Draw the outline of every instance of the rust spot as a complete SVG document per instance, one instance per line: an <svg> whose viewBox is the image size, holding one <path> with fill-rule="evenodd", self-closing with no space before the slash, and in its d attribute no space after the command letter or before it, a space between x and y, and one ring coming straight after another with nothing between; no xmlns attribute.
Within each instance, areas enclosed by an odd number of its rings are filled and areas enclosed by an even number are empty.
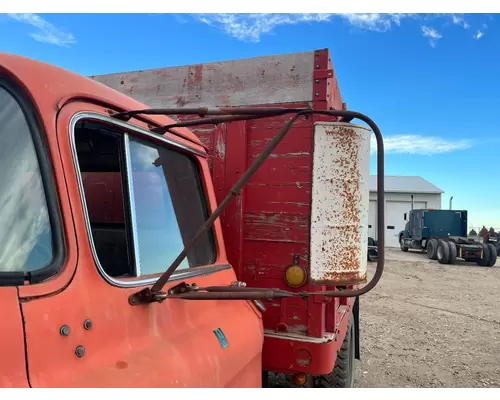
<svg viewBox="0 0 500 400"><path fill-rule="evenodd" d="M222 135L221 134L218 138L216 145L216 155L220 160L224 160L225 156L225 144L224 139Z"/></svg>
<svg viewBox="0 0 500 400"><path fill-rule="evenodd" d="M177 101L176 99L176 104L180 107L182 107L188 103L188 101L182 96L178 96Z"/></svg>
<svg viewBox="0 0 500 400"><path fill-rule="evenodd" d="M303 325L294 325L292 326L287 326L287 331L288 333L301 334L306 334L307 332L307 326Z"/></svg>
<svg viewBox="0 0 500 400"><path fill-rule="evenodd" d="M119 369L124 369L128 368L128 363L124 361L117 361L116 363L116 367Z"/></svg>

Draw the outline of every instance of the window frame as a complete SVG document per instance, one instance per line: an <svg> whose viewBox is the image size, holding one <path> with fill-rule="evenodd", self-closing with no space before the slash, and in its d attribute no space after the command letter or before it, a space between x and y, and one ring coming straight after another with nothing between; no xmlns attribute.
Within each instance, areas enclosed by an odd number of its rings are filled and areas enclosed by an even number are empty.
<svg viewBox="0 0 500 400"><path fill-rule="evenodd" d="M206 154L198 149L175 141L167 137L161 136L127 122L121 121L93 111L84 111L73 114L69 124L69 131L72 156L82 204L87 233L92 254L99 273L109 284L122 288L132 288L154 284L163 272L152 275L127 278L114 278L107 274L98 257L93 237L83 183L83 178L79 167L78 156L76 147L75 128L78 122L83 120L99 122L109 125L121 131L123 136L122 140L125 159L123 163L124 171L123 182L127 184L123 187L125 206L131 209L125 209L125 217L131 219L131 235L133 250L134 269L138 272L136 264L137 250L135 219L133 215L134 200L131 195L130 190L132 186L129 170L130 159L128 146L129 136L133 136L139 139L158 144L183 153L190 157L197 165L204 195L208 214L212 213L212 206L208 194L206 182L203 178L199 157L206 158ZM170 277L169 282L213 273L231 268L230 264L216 265L219 255L219 240L214 228L212 226L212 231L214 255L214 263L176 271Z"/></svg>
<svg viewBox="0 0 500 400"><path fill-rule="evenodd" d="M0 271L0 286L30 286L42 283L48 279L58 275L62 269L66 260L66 250L62 216L53 163L42 118L36 105L29 94L28 90L20 83L9 77L0 66L0 88L8 93L18 105L25 117L31 139L34 147L37 160L45 198L52 237L52 261L46 266L30 272L18 271Z"/></svg>

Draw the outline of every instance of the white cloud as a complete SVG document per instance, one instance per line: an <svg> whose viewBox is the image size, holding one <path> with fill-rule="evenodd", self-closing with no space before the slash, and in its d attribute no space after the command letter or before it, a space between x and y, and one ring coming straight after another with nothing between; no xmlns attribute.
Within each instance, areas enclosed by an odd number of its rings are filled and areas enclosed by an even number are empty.
<svg viewBox="0 0 500 400"><path fill-rule="evenodd" d="M77 43L72 33L61 30L37 14L26 13L22 14L8 14L8 16L14 20L31 26L39 30L29 34L35 40L44 43L52 44L58 46L67 47L72 44Z"/></svg>
<svg viewBox="0 0 500 400"><path fill-rule="evenodd" d="M355 14L351 13L343 14L310 14L279 14L263 13L261 14L198 14L194 17L202 22L220 29L239 40L255 42L259 42L261 35L272 32L277 26L311 22L328 22L336 18L342 19L353 26L371 31L384 32L390 30L393 24L399 26L402 19L412 16L412 14Z"/></svg>
<svg viewBox="0 0 500 400"><path fill-rule="evenodd" d="M432 47L436 47L437 40L441 39L443 37L438 31L433 28L426 26L421 26L423 36L428 38L429 39L429 43Z"/></svg>
<svg viewBox="0 0 500 400"><path fill-rule="evenodd" d="M460 16L453 15L452 18L453 23L456 25L463 27L464 29L468 29L470 26L465 20L463 17L458 17Z"/></svg>
<svg viewBox="0 0 500 400"><path fill-rule="evenodd" d="M404 20L422 21L439 20L450 20L455 25L467 29L472 28L463 15L451 14L431 14L391 13L343 13L317 14L307 13L283 14L263 13L261 14L192 14L192 17L199 21L221 30L231 36L243 41L252 42L259 42L263 34L270 34L277 27L281 25L289 25L303 23L313 23L330 22L334 20L340 20L356 28L376 32L388 32L394 27L399 27ZM424 24L421 28L423 36L428 38L430 46L435 47L438 40L444 36L434 28ZM484 36L485 26L480 31ZM450 23L442 24L443 28Z"/></svg>
<svg viewBox="0 0 500 400"><path fill-rule="evenodd" d="M270 33L276 27L280 25L291 24L295 24L301 22L316 22L327 21L331 18L331 14L238 14L203 14L195 17L200 21L223 30L228 34L240 40L245 41L259 42L261 34Z"/></svg>
<svg viewBox="0 0 500 400"><path fill-rule="evenodd" d="M484 36L484 32L479 30L473 35L474 39L478 40L482 37Z"/></svg>
<svg viewBox="0 0 500 400"><path fill-rule="evenodd" d="M487 28L488 28L487 24L483 24L481 30L478 29L474 35L473 34L473 38L477 40L481 39L484 35Z"/></svg>
<svg viewBox="0 0 500 400"><path fill-rule="evenodd" d="M438 137L418 135L412 135L400 135L388 136L383 138L384 144L384 154L394 153L401 154L428 155L447 153L455 151L462 150L469 148L473 145L473 142L469 140L449 140L444 138ZM371 141L371 152L376 154L376 139L372 134Z"/></svg>
<svg viewBox="0 0 500 400"><path fill-rule="evenodd" d="M398 26L400 25L402 19L415 16L411 14L361 14L363 13L357 14L352 13L350 14L333 14L345 20L354 26L364 29L381 32L385 32L391 29L392 25L394 24Z"/></svg>

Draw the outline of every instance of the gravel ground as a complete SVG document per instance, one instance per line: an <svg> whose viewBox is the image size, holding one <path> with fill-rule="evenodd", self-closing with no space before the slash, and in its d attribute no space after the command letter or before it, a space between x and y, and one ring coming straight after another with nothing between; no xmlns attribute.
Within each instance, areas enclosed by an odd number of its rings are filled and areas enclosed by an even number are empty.
<svg viewBox="0 0 500 400"><path fill-rule="evenodd" d="M361 297L360 303L361 321L361 360L358 373L358 387L500 387L500 261L492 268L479 267L475 264L457 261L458 265L443 265L427 259L426 255L415 252L404 253L399 250L387 249L386 268L379 284L369 293ZM369 262L369 272L374 273L375 264Z"/></svg>

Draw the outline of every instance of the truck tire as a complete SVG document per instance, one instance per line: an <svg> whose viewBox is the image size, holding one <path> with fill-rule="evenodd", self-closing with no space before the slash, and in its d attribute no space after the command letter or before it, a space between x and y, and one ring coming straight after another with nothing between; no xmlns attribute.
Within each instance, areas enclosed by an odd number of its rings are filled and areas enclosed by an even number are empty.
<svg viewBox="0 0 500 400"><path fill-rule="evenodd" d="M436 239L430 239L427 244L427 254L428 258L432 260L436 260L437 258L437 251L438 243Z"/></svg>
<svg viewBox="0 0 500 400"><path fill-rule="evenodd" d="M489 245L485 243L481 243L481 245L483 249L483 257L477 260L476 263L480 266L487 267L490 262L490 253L491 253Z"/></svg>
<svg viewBox="0 0 500 400"><path fill-rule="evenodd" d="M449 252L449 264L451 265L455 264L457 257L457 247L455 243L450 241L451 242L447 242L450 251Z"/></svg>
<svg viewBox="0 0 500 400"><path fill-rule="evenodd" d="M444 240L440 239L438 240L437 251L437 259L440 264L448 264L450 259L450 249L448 245Z"/></svg>
<svg viewBox="0 0 500 400"><path fill-rule="evenodd" d="M497 260L497 252L496 248L492 243L488 243L487 245L490 251L489 257L489 261L487 265L489 267L493 267L495 264Z"/></svg>
<svg viewBox="0 0 500 400"><path fill-rule="evenodd" d="M336 363L333 370L330 374L326 375L317 376L314 383L314 388L352 388L354 385L354 373L355 369L354 365L355 359L355 325L352 313L351 315L347 331L342 346L338 352Z"/></svg>
<svg viewBox="0 0 500 400"><path fill-rule="evenodd" d="M399 240L400 242L400 249L404 252L408 252L408 247L406 246L404 246L404 241L403 236L400 236Z"/></svg>

